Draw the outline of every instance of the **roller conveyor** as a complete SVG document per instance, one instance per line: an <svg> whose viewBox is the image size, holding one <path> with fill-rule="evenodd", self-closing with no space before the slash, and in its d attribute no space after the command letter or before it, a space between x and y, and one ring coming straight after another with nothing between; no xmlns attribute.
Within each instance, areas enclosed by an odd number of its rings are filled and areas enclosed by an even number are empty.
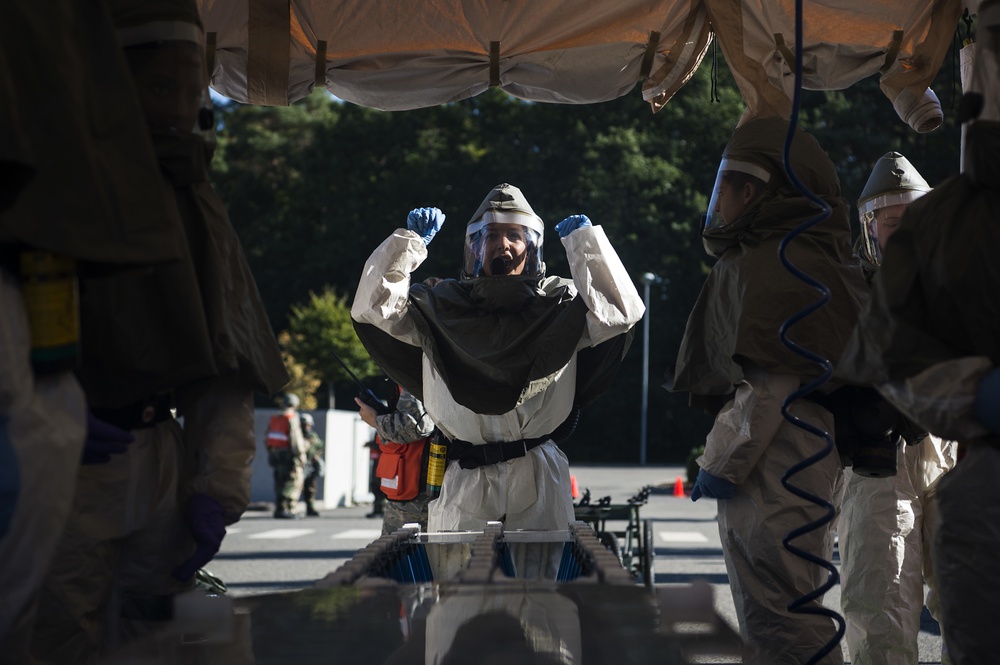
<svg viewBox="0 0 1000 665"><path fill-rule="evenodd" d="M714 610L711 588L706 583L660 586L652 593L633 578L587 523L575 521L564 531L504 531L502 523L491 523L481 532L422 533L415 524L378 538L308 590L235 598L189 594L178 598L174 620L165 625L162 634L131 645L103 663L217 663L221 665L259 663L398 665L439 665L488 662L597 665L713 663L740 654L740 640Z"/></svg>

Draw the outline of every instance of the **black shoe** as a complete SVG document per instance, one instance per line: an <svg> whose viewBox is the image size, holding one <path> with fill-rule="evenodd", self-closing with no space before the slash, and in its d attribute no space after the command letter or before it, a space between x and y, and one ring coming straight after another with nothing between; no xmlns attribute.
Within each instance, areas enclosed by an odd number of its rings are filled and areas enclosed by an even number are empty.
<svg viewBox="0 0 1000 665"><path fill-rule="evenodd" d="M279 519L298 519L301 517L294 513L287 511L283 511L279 512L274 512L274 518Z"/></svg>
<svg viewBox="0 0 1000 665"><path fill-rule="evenodd" d="M365 516L368 518L384 517L384 513L382 512L372 512L368 514Z"/></svg>
<svg viewBox="0 0 1000 665"><path fill-rule="evenodd" d="M310 517L319 517L320 513L312 507L307 507L307 510L306 515Z"/></svg>

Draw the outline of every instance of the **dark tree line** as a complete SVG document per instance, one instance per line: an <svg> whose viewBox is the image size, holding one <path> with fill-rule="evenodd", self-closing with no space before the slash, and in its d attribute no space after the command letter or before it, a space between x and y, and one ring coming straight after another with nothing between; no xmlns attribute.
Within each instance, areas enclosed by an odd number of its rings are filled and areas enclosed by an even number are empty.
<svg viewBox="0 0 1000 665"><path fill-rule="evenodd" d="M465 101L423 110L386 113L338 102L322 91L289 108L226 105L219 108L221 127L215 179L245 247L276 332L287 328L291 308L330 286L351 301L366 257L394 229L403 226L411 208L436 205L448 215L445 227L429 247L429 257L414 278L458 276L465 224L489 189L502 181L518 185L547 226L543 256L550 274L569 275L554 225L568 214L584 213L605 229L642 294L641 274L652 271L667 281L651 288L649 377L648 462L677 463L703 441L711 420L687 406L685 396L669 394L659 387L664 368L673 361L689 310L710 267L700 241L700 215L705 211L720 155L742 112L742 98L721 62L717 102L710 101L710 67L706 64L662 111L653 115L637 89L617 101L581 106L524 103L495 90ZM935 84L946 109L946 126L929 135L918 135L900 121L872 78L845 91L804 92L801 122L824 145L839 169L843 194L853 205L875 161L888 150L899 150L911 160L933 186L958 168L958 135L951 105L952 73L947 67ZM576 434L566 446L571 461L635 463L639 460L642 348L641 325L612 390L585 412ZM338 385L338 393L350 394L351 385Z"/></svg>

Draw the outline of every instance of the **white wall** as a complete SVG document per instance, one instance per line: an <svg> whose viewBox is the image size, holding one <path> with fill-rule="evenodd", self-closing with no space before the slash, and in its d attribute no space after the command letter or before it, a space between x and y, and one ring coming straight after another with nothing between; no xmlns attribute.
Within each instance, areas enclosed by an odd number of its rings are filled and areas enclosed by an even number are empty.
<svg viewBox="0 0 1000 665"><path fill-rule="evenodd" d="M374 430L362 421L356 411L338 410L309 411L314 418L316 431L326 443L326 459L325 476L318 486L318 497L326 508L351 506L361 503L370 503L374 497L368 489L369 473L369 449L364 446L374 435ZM255 502L274 502L273 473L267 461L267 452L264 441L270 417L281 411L278 409L255 409L255 436L257 443L257 453L253 465L251 500Z"/></svg>

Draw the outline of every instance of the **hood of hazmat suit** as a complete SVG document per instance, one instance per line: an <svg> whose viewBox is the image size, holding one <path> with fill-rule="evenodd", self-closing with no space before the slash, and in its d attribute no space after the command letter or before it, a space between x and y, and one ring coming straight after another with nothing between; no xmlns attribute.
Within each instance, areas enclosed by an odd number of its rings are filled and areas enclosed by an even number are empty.
<svg viewBox="0 0 1000 665"><path fill-rule="evenodd" d="M859 242L859 255L862 261L871 266L879 267L882 257L881 246L885 244L887 238L880 238L878 218L878 211L885 208L908 205L932 189L912 164L902 155L896 152L889 152L879 159L869 177L858 201L859 220L861 231Z"/></svg>
<svg viewBox="0 0 1000 665"><path fill-rule="evenodd" d="M818 377L823 368L786 347L778 336L782 325L793 315L820 300L819 293L786 269L778 258L779 245L788 233L821 211L793 187L784 171L782 155L788 123L780 118L751 120L735 131L724 152L722 164L753 165L753 170L768 174L762 190L737 218L709 225L702 234L707 252L718 258L690 314L672 375L667 377L666 389L703 396L726 396L743 377L742 361L748 361L769 372ZM853 258L846 201L840 197L839 182L832 161L810 134L798 131L790 150L793 167L800 181L833 209L830 216L790 241L786 251L787 259L831 290L831 301L790 328L789 338L810 350L835 361L841 354L866 297L867 287L861 268Z"/></svg>
<svg viewBox="0 0 1000 665"><path fill-rule="evenodd" d="M520 227L520 232L526 244L526 250L522 259L524 266L520 274L531 276L543 276L545 269L542 254L544 227L542 220L535 214L522 193L517 187L505 183L493 188L473 215L467 227L462 276L465 279L481 276L485 266L484 251L488 231L495 225L515 225ZM510 266L505 262L504 271L489 271L492 275L509 274Z"/></svg>
<svg viewBox="0 0 1000 665"><path fill-rule="evenodd" d="M242 249L224 207L209 183L209 147L196 132L200 99L181 112L173 104L151 105L143 101L163 184L171 191L171 208L183 222L176 235L184 242L184 260L131 274L87 280L81 315L83 329L91 334L91 343L84 344L81 380L93 405L116 408L158 392L191 385L220 374L238 373L250 388L273 395L287 380L287 374ZM142 99L144 95L143 79L148 71L160 75L159 67L166 67L165 77L192 77L192 85L204 85L203 36L195 5L116 2L113 7L118 33ZM183 67L183 57L195 58L196 66ZM194 400L198 392L187 391L185 399Z"/></svg>
<svg viewBox="0 0 1000 665"><path fill-rule="evenodd" d="M0 248L25 247L47 250L108 269L115 266L176 260L183 252L180 221L163 185L145 123L106 10L93 11L70 2L60 2L58 8L19 1L4 3L0 13L0 43L11 50L11 57L0 57L0 99L4 99L0 123ZM59 104L39 104L38 100L50 97L58 89ZM30 49L31 67L16 66Z"/></svg>

